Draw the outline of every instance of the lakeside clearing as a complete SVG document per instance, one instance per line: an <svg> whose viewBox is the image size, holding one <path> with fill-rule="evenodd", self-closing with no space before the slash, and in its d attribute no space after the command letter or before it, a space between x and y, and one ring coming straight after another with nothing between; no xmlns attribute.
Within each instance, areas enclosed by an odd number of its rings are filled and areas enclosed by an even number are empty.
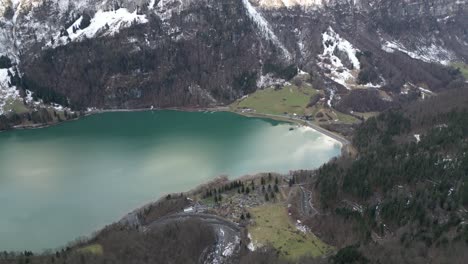
<svg viewBox="0 0 468 264"><path fill-rule="evenodd" d="M287 113L291 114L302 115L306 115L306 108L311 98L319 92L310 86L303 86L299 87L294 85L287 85L279 89L276 89L272 87L259 90L248 96L235 102L231 105L231 109L239 111L243 109L254 109L260 113L278 115Z"/></svg>
<svg viewBox="0 0 468 264"><path fill-rule="evenodd" d="M281 115L295 117L308 117L308 119L318 124L340 123L347 124L353 124L360 121L351 115L343 113L329 107L325 101L323 91L316 90L309 84L304 84L300 86L289 84L279 88L272 87L261 89L232 103L229 107L231 111L243 113L251 113L280 116Z"/></svg>

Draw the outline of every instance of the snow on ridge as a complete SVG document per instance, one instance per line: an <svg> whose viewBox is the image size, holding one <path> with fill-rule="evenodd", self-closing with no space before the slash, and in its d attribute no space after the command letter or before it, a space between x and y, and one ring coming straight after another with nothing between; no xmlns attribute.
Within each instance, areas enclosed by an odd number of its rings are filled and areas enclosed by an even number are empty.
<svg viewBox="0 0 468 264"><path fill-rule="evenodd" d="M275 45L281 49L283 53L287 60L291 60L292 57L288 50L287 50L275 34L271 28L270 24L269 23L253 6L249 1L250 0L242 0L242 2L247 11L248 16L252 19L255 24L257 25L264 37L272 41Z"/></svg>
<svg viewBox="0 0 468 264"><path fill-rule="evenodd" d="M422 46L418 47L416 51L412 51L404 46L403 44L396 41L385 41L381 47L384 51L388 53L392 53L395 51L399 51L404 53L411 57L411 58L421 60L425 62L431 63L435 62L440 64L447 65L455 59L455 55L450 51L438 46L433 43L428 46Z"/></svg>
<svg viewBox="0 0 468 264"><path fill-rule="evenodd" d="M50 42L45 46L51 47L55 47L66 44L69 41L80 41L86 38L92 38L101 34L105 36L111 36L117 34L122 28L129 27L135 23L142 24L149 22L145 15L138 15L136 11L131 13L125 8L121 8L114 11L105 11L99 10L90 21L90 25L84 29L80 29L79 26L83 18L82 16L67 29L68 36L60 36L60 33L55 39L54 43Z"/></svg>

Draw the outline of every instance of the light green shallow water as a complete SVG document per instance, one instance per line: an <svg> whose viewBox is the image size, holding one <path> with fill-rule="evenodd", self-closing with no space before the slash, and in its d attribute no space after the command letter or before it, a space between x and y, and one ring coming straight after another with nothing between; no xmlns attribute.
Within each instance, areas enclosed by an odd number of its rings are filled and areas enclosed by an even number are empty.
<svg viewBox="0 0 468 264"><path fill-rule="evenodd" d="M286 173L291 169L316 168L333 157L339 155L341 146L335 141L309 128L302 127L289 131L292 125L269 120L245 117L229 113L215 113L159 111L155 112L127 112L99 114L48 128L0 133L0 250L40 250L59 247L80 236L86 235L118 219L130 211L166 193L186 191L217 176L224 174L234 178L250 173L273 171Z"/></svg>

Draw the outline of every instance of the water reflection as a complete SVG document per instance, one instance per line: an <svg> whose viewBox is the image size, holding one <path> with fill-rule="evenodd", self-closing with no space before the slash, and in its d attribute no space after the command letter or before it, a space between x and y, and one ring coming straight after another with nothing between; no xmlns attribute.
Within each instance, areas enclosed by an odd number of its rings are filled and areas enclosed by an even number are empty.
<svg viewBox="0 0 468 264"><path fill-rule="evenodd" d="M340 153L340 147L337 142L309 128L296 128L290 132L291 125L277 122L243 117L228 113L187 113L171 111L160 112L112 113L93 116L80 120L45 129L0 133L0 235L0 250L40 250L59 246L79 236L88 234L117 219L132 209L169 192L182 192L221 174L237 177L245 174L266 171L287 172L291 169L314 168Z"/></svg>

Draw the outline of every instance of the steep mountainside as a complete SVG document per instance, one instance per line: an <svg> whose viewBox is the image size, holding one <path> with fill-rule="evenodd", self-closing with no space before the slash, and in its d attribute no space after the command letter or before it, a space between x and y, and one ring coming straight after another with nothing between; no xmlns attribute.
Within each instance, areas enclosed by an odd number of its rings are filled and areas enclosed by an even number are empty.
<svg viewBox="0 0 468 264"><path fill-rule="evenodd" d="M79 109L94 108L122 108L223 105L265 86L272 77L289 80L294 74L291 69L297 68L311 74L310 81L316 89L325 90L330 105L343 112L379 111L393 104L433 93L447 88L466 85L459 71L447 66L456 61L466 63L468 56L468 3L464 0L397 0L222 0L155 0L121 1L99 0L0 0L0 54L7 56L16 64L9 70L19 83L3 85L2 92L13 86L19 89L18 93L8 93L9 98L27 97L30 91L35 99Z"/></svg>

